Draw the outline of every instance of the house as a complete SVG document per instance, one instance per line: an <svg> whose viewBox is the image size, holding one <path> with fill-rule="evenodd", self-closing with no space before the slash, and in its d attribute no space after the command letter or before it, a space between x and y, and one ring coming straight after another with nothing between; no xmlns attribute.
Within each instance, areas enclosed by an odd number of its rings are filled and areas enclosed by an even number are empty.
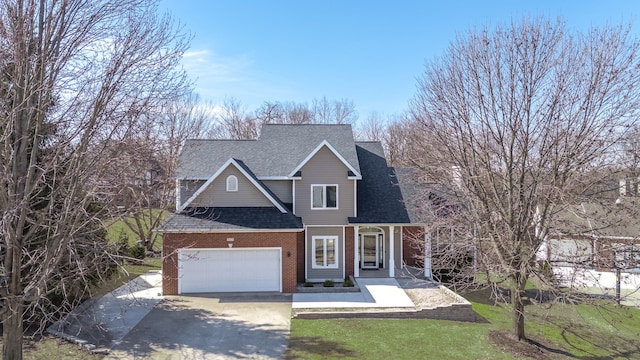
<svg viewBox="0 0 640 360"><path fill-rule="evenodd" d="M351 125L295 125L267 124L262 127L258 140L187 140L181 153L176 174L176 210L157 231L163 233L163 294L177 294L195 292L275 291L291 293L301 282L341 281L350 276L394 277L400 267L417 265L424 258L408 241L424 235L425 226L404 196L411 196L411 186L402 187L399 172L388 166L380 142L354 142ZM431 277L430 263L426 256L424 276Z"/></svg>
<svg viewBox="0 0 640 360"><path fill-rule="evenodd" d="M583 203L579 205L565 207L559 212L554 220L553 227L547 236L538 255L539 259L549 261L556 266L579 266L605 270L609 270L622 266L632 269L640 268L640 220L638 216L637 203L629 198L611 204L601 203Z"/></svg>

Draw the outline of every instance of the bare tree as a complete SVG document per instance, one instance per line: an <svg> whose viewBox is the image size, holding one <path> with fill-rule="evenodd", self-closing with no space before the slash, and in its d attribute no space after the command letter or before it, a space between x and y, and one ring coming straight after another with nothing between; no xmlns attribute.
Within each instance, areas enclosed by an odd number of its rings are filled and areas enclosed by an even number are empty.
<svg viewBox="0 0 640 360"><path fill-rule="evenodd" d="M396 115L384 116L376 112L372 112L366 119L364 123L359 126L356 132L356 138L365 141L380 141L385 151L386 157L390 165L396 167L409 167L412 165L407 154L409 150L413 133L414 123L405 119L405 115Z"/></svg>
<svg viewBox="0 0 640 360"><path fill-rule="evenodd" d="M346 100L330 100L323 98L313 100L311 108L307 103L285 102L278 101L274 102L267 101L260 107L253 112L254 116L250 116L240 102L234 99L227 99L222 106L222 112L219 116L219 122L222 130L218 137L234 139L254 139L258 137L261 124L337 124L354 123L357 119L357 113L352 101Z"/></svg>
<svg viewBox="0 0 640 360"><path fill-rule="evenodd" d="M386 120L380 113L376 112L371 112L367 117L364 122L359 128L357 132L356 137L361 140L368 141L383 141L387 136L387 127Z"/></svg>
<svg viewBox="0 0 640 360"><path fill-rule="evenodd" d="M118 142L111 142L110 152L119 154L120 161L110 161L107 166L111 169L109 182L112 186L112 208L117 209L118 218L141 240L147 251L153 251L157 237L154 231L164 218L165 212L175 204L175 187L174 174L181 148L185 140L205 137L212 132L213 108L200 102L197 96L190 94L182 98L174 101L159 109L153 109L151 114L139 114L135 125L136 131L130 131L127 137Z"/></svg>
<svg viewBox="0 0 640 360"><path fill-rule="evenodd" d="M221 130L220 134L222 138L231 139L256 139L259 134L259 124L256 118L253 117L248 114L245 106L240 101L233 98L229 98L224 101L221 112L218 116Z"/></svg>
<svg viewBox="0 0 640 360"><path fill-rule="evenodd" d="M95 257L82 257L76 250L98 240L96 202L102 197L107 161L100 148L127 134L138 118L134 114L161 106L187 89L184 73L175 70L189 41L173 24L170 18L156 16L156 2L143 0L118 1L106 0L91 1L1 0L0 5L0 65L2 72L0 106L0 250L0 314L3 326L3 359L22 359L23 322L25 311L40 299L57 291L64 297L66 292L55 284L68 277L79 283L87 280L84 267L72 262L90 261Z"/></svg>
<svg viewBox="0 0 640 360"><path fill-rule="evenodd" d="M329 100L325 97L318 99L313 99L310 111L314 114L313 119L314 117L313 123L324 124L354 124L358 118L358 114L352 101L347 99L335 100Z"/></svg>
<svg viewBox="0 0 640 360"><path fill-rule="evenodd" d="M525 339L525 319L523 295L526 282L535 270L535 254L557 214L565 208L585 199L586 182L598 181L585 175L591 170L606 167L613 161L612 151L625 136L625 131L637 118L640 101L637 90L640 80L639 42L630 38L628 27L593 29L584 34L568 32L564 22L525 18L519 23L473 31L457 38L442 57L427 64L411 106L417 136L411 156L426 182L436 183L443 198L455 205L456 211L449 213L460 226L458 239L473 239L478 266L493 277L508 280L510 291L514 338Z"/></svg>

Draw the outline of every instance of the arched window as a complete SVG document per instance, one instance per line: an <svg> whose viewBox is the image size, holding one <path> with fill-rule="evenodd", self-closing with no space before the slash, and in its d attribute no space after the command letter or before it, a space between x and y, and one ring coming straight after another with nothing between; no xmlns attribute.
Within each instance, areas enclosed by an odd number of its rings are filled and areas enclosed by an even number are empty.
<svg viewBox="0 0 640 360"><path fill-rule="evenodd" d="M233 175L229 175L226 180L226 191L229 192L233 192L238 191L238 182L237 177Z"/></svg>

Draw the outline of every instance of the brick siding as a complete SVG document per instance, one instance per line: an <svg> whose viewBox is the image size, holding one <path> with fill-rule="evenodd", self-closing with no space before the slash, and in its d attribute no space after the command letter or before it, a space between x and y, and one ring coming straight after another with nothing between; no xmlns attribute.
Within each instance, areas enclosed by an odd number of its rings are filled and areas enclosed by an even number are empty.
<svg viewBox="0 0 640 360"><path fill-rule="evenodd" d="M345 234L344 238L345 244L345 257L344 261L345 271L345 277L347 278L354 275L354 247L355 243L354 236L354 227L345 227Z"/></svg>
<svg viewBox="0 0 640 360"><path fill-rule="evenodd" d="M410 227L406 225L403 229L403 253L404 261L407 266L418 267L422 267L424 255L421 253L424 248L424 228L415 226Z"/></svg>
<svg viewBox="0 0 640 360"><path fill-rule="evenodd" d="M163 295L174 295L178 293L178 249L185 248L228 248L227 238L234 238L233 248L282 247L282 289L286 294L295 292L298 278L299 258L304 259L304 235L300 232L267 232L265 233L220 233L198 234L176 234L170 233L164 234L163 243L163 261L162 265L163 275ZM298 251L302 242L302 254Z"/></svg>

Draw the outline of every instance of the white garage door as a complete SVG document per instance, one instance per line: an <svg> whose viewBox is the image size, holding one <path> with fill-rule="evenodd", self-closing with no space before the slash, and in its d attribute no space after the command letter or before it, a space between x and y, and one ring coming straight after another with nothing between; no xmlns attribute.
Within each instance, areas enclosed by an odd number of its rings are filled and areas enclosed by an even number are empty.
<svg viewBox="0 0 640 360"><path fill-rule="evenodd" d="M241 248L237 249L182 249L179 253L179 293L216 292L243 292L266 291L281 291L281 248L257 248L253 249Z"/></svg>

